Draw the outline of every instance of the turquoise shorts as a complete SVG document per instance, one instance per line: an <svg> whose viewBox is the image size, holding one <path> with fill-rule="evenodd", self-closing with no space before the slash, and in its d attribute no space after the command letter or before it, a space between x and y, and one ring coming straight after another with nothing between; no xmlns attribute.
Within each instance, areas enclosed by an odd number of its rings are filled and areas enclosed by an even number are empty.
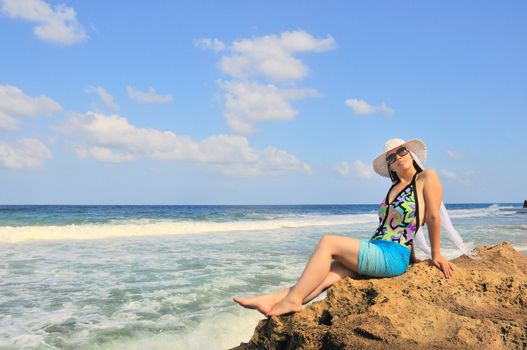
<svg viewBox="0 0 527 350"><path fill-rule="evenodd" d="M375 277L391 277L400 275L406 272L409 263L411 250L398 243L384 240L360 240L358 264L358 271L360 275L363 275Z"/></svg>

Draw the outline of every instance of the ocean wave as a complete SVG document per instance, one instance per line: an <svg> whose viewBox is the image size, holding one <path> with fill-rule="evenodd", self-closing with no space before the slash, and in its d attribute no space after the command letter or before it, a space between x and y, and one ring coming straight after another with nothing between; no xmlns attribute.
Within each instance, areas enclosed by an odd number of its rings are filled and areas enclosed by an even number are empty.
<svg viewBox="0 0 527 350"><path fill-rule="evenodd" d="M0 242L9 243L17 243L38 240L85 240L123 237L177 235L224 232L236 232L270 230L293 228L367 224L375 223L377 219L376 214L337 215L305 217L277 220L245 221L218 222L202 221L159 221L148 219L133 220L124 222L120 221L104 224L93 224L52 226L6 226L0 227Z"/></svg>
<svg viewBox="0 0 527 350"><path fill-rule="evenodd" d="M497 204L493 204L485 208L463 209L447 209L449 215L452 219L465 218L480 217L497 216L501 216L514 214L514 212L504 211L501 209L513 209L518 207L508 206L501 206Z"/></svg>
<svg viewBox="0 0 527 350"><path fill-rule="evenodd" d="M64 345L68 348L81 348L89 350L146 349L221 349L230 348L250 339L255 327L262 316L253 311L243 310L238 307L231 307L227 310L216 311L208 310L198 323L194 321L191 327L176 327L180 322L176 320L177 315L168 315L156 321L148 320L138 320L134 313L129 313L121 309L112 321L98 314L83 315L89 318L89 322L79 315L78 307L70 303L51 313L43 310L32 310L32 314L23 318L9 319L2 323L3 328L0 332L0 347L9 349L22 348L32 348L61 349ZM139 307L144 307L145 311L139 314L143 316L156 311L148 301L143 301ZM56 333L69 331L69 334L58 337ZM161 333L155 333L160 328L167 328ZM91 311L84 307L83 312ZM190 328L190 331L184 331L185 328ZM57 338L61 339L53 344Z"/></svg>

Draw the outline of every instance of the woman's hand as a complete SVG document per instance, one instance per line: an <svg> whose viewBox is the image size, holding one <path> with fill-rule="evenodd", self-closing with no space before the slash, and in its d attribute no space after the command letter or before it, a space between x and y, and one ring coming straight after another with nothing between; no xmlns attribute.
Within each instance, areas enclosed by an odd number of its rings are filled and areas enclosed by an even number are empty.
<svg viewBox="0 0 527 350"><path fill-rule="evenodd" d="M442 271L445 277L448 278L452 277L453 273L455 269L455 265L443 257L439 255L438 257L432 259L432 264Z"/></svg>

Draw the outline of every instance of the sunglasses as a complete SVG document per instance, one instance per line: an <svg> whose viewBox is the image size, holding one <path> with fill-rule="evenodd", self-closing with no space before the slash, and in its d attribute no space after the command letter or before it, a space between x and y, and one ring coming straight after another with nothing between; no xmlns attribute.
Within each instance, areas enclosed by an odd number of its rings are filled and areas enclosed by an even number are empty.
<svg viewBox="0 0 527 350"><path fill-rule="evenodd" d="M389 166L396 161L397 157L397 155L401 157L406 156L409 152L410 151L406 148L404 147L400 147L396 152L391 154L386 157L386 159L388 166Z"/></svg>

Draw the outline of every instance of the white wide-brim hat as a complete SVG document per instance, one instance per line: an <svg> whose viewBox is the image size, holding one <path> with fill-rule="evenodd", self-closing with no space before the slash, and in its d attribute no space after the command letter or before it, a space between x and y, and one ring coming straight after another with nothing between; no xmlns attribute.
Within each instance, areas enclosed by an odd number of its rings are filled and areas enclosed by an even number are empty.
<svg viewBox="0 0 527 350"><path fill-rule="evenodd" d="M385 144L383 152L373 161L373 168L376 173L384 177L390 177L387 163L386 158L386 154L390 151L401 146L405 146L409 150L418 158L420 162L424 165L426 160L426 146L424 142L418 139L414 139L409 141L405 141L401 139L396 138L388 140Z"/></svg>

